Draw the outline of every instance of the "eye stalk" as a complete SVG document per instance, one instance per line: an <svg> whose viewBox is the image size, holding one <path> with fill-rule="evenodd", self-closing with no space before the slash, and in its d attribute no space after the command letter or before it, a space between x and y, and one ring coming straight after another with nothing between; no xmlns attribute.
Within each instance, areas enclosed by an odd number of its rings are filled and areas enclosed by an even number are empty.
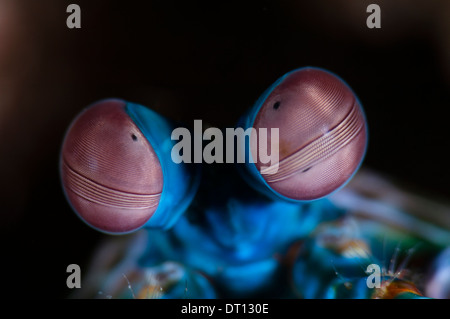
<svg viewBox="0 0 450 319"><path fill-rule="evenodd" d="M256 132L265 127L269 133L274 128L279 128L278 139L275 144L278 149L268 151L268 145L273 145L269 134L267 144L256 143L254 138L247 146L253 154L260 153L268 154L272 151L278 151L279 161L268 167L257 161L253 164L246 164L252 178L252 184L257 184L257 188L288 200L301 201L309 201L325 197L345 185L357 170L362 162L367 146L367 126L363 110L356 96L349 86L338 77L322 69L308 67L292 71L275 82L263 95L242 121L245 128L254 127Z"/></svg>
<svg viewBox="0 0 450 319"><path fill-rule="evenodd" d="M60 161L60 170L63 187L68 200L80 218L94 228L100 231L113 234L129 233L138 229L145 225L152 228L169 228L188 205L196 189L193 174L183 165L174 166L170 159L170 152L161 146L170 144L171 127L166 119L145 107L120 100L111 99L101 101L85 109L72 123L67 132L63 143ZM184 179L185 184L179 182Z"/></svg>

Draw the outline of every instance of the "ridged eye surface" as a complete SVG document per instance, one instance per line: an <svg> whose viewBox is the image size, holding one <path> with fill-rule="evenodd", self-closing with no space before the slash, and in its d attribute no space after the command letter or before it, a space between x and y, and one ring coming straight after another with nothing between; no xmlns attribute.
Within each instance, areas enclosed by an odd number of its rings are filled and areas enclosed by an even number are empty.
<svg viewBox="0 0 450 319"><path fill-rule="evenodd" d="M62 149L60 164L62 183L67 197L72 206L78 214L86 223L99 230L110 233L124 233L132 231L144 225L152 216L158 206L163 187L163 174L159 160L154 150L143 134L125 111L126 102L119 100L105 100L91 106L80 114L72 123L65 137Z"/></svg>
<svg viewBox="0 0 450 319"><path fill-rule="evenodd" d="M362 109L356 97L350 88L341 80L330 73L320 69L312 68L304 68L291 72L276 85L263 102L255 118L253 125L257 132L260 128L279 128L279 162L263 171L262 176L271 188L280 194L289 198L299 200L311 200L323 197L337 189L348 181L359 166L364 156L367 141L366 124ZM267 144L258 144L258 153L264 151L267 155L266 145L270 145L270 133ZM263 166L259 163L255 163L259 171ZM251 144L252 152L256 149L256 145Z"/></svg>

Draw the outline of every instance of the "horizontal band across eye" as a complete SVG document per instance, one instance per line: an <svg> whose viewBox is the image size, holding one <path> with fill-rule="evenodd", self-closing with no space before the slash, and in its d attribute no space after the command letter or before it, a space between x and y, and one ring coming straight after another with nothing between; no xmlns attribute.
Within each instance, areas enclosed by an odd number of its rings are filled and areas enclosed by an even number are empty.
<svg viewBox="0 0 450 319"><path fill-rule="evenodd" d="M355 138L364 126L364 121L361 121L362 114L356 100L352 104L352 108L343 120L331 130L274 165L261 169L261 174L265 175L266 182L278 182L286 179L300 171L302 171L328 158L340 150Z"/></svg>
<svg viewBox="0 0 450 319"><path fill-rule="evenodd" d="M99 204L115 208L134 209L146 209L158 206L158 204L162 193L154 194L135 194L113 189L95 182L81 175L74 170L63 159L62 168L66 179L66 184L69 190L88 201Z"/></svg>

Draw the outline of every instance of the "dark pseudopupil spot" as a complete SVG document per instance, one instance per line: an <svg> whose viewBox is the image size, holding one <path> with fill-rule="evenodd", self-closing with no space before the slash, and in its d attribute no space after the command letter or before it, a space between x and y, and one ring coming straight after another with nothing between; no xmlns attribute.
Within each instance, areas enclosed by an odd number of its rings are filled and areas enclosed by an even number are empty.
<svg viewBox="0 0 450 319"><path fill-rule="evenodd" d="M137 139L137 136L134 134L131 135L133 141L137 141L138 137Z"/></svg>
<svg viewBox="0 0 450 319"><path fill-rule="evenodd" d="M276 111L280 106L281 103L278 101L273 105L273 107Z"/></svg>
<svg viewBox="0 0 450 319"><path fill-rule="evenodd" d="M305 169L301 172L306 172L310 170L312 167L309 167Z"/></svg>

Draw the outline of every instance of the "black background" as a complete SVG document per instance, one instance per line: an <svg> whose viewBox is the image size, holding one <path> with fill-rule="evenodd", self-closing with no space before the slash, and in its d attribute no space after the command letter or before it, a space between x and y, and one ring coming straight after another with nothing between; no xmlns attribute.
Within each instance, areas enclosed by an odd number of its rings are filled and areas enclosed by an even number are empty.
<svg viewBox="0 0 450 319"><path fill-rule="evenodd" d="M44 0L40 1L16 1L17 16L10 33L16 38L0 57L0 102L4 110L0 115L0 176L2 181L0 190L3 293L9 298L57 298L66 296L66 267L73 262L85 266L92 250L103 235L89 228L77 218L64 198L59 179L58 165L59 153L64 133L74 116L89 103L108 97L118 97L148 106L167 116L190 125L196 118L217 127L232 127L238 118L272 82L288 71L304 66L322 67L339 75L354 89L364 107L369 125L369 147L364 164L429 196L446 199L450 196L447 148L449 144L447 109L450 105L450 6L444 1L315 1L201 2L189 1L79 1ZM82 29L66 28L66 6L71 3L80 4L82 14ZM374 2L381 6L382 29L370 29L366 27L367 5Z"/></svg>

